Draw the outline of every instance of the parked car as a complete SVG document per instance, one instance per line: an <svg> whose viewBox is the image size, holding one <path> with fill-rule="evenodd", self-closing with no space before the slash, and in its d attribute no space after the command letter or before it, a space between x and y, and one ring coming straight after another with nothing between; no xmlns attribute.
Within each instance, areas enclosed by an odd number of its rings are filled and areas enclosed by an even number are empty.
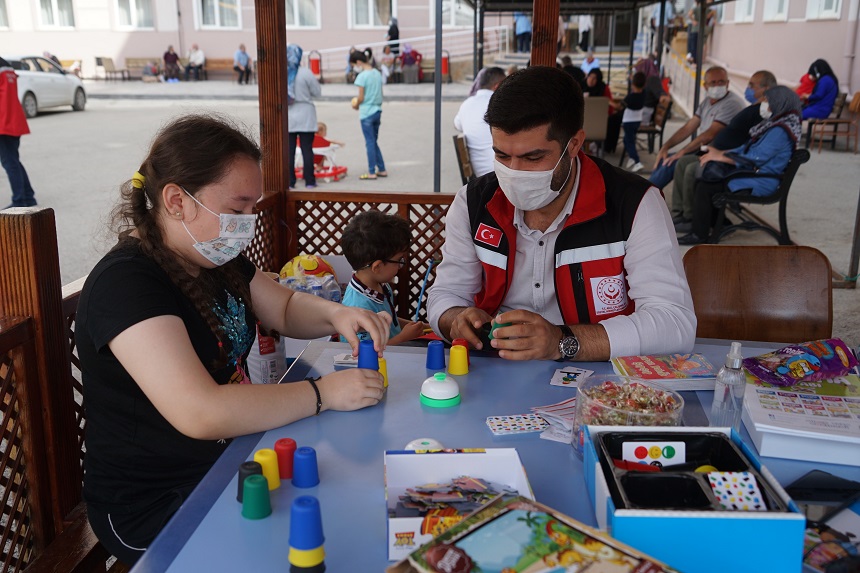
<svg viewBox="0 0 860 573"><path fill-rule="evenodd" d="M40 56L4 56L18 75L18 94L27 118L32 118L46 108L69 105L76 111L84 111L86 103L86 94L81 79L65 70L53 61Z"/></svg>

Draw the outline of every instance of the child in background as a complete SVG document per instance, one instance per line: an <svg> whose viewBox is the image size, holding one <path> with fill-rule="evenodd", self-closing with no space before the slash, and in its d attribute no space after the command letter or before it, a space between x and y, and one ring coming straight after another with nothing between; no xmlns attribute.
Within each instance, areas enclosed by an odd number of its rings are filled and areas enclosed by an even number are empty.
<svg viewBox="0 0 860 573"><path fill-rule="evenodd" d="M635 72L631 81L631 91L624 99L625 108L622 120L624 135L623 141L625 150L629 157L626 168L633 172L637 172L643 169L636 146L636 135L641 123L645 98L644 89L647 77L641 72Z"/></svg>
<svg viewBox="0 0 860 573"><path fill-rule="evenodd" d="M346 145L344 142L337 141L327 138L327 125L321 121L317 123L318 128L313 143L313 148L321 148L328 147L332 145L336 145L342 147Z"/></svg>
<svg viewBox="0 0 860 573"><path fill-rule="evenodd" d="M343 305L369 309L374 312L387 311L392 317L388 345L396 345L422 336L427 324L395 317L393 293L390 283L405 264L411 241L411 230L409 222L401 217L373 210L360 213L352 219L343 231L341 245L345 256L355 272L344 294ZM366 334L358 333L360 339Z"/></svg>

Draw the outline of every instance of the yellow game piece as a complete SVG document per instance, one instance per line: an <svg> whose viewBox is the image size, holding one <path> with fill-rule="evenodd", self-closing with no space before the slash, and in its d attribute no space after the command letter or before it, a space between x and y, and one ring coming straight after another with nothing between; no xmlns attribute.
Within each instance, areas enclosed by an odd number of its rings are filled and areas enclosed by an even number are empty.
<svg viewBox="0 0 860 573"><path fill-rule="evenodd" d="M265 448L257 451L254 455L254 461L259 462L262 468L263 476L268 480L268 488L270 491L280 487L280 482L278 461L276 452L273 449Z"/></svg>

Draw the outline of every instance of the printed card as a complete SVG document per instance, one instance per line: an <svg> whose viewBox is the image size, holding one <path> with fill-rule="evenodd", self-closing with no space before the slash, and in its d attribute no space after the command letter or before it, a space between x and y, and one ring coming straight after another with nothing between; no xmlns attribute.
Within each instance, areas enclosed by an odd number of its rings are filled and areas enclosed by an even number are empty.
<svg viewBox="0 0 860 573"><path fill-rule="evenodd" d="M351 353L344 353L342 354L338 354L334 356L334 365L339 366L357 366L358 362L358 357L353 357Z"/></svg>
<svg viewBox="0 0 860 573"><path fill-rule="evenodd" d="M544 419L535 414L524 414L522 415L498 416L491 416L487 418L486 423L494 435L502 435L536 432L541 432L546 429L549 425Z"/></svg>
<svg viewBox="0 0 860 573"><path fill-rule="evenodd" d="M717 500L723 509L728 510L759 511L768 511L759 489L755 476L748 472L709 472L708 477L709 483Z"/></svg>
<svg viewBox="0 0 860 573"><path fill-rule="evenodd" d="M670 441L652 442L636 441L622 442L622 459L625 461L661 467L682 464L686 462L686 443L681 441L674 442Z"/></svg>
<svg viewBox="0 0 860 573"><path fill-rule="evenodd" d="M556 370L550 382L550 385L572 387L577 387L578 383L584 380L594 372L594 371L575 367L568 367Z"/></svg>

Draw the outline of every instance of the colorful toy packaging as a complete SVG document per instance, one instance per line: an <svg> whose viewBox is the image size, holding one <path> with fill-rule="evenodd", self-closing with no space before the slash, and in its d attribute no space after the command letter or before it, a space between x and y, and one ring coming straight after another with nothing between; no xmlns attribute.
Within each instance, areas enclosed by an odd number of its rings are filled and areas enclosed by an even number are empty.
<svg viewBox="0 0 860 573"><path fill-rule="evenodd" d="M756 357L743 359L743 364L749 373L766 383L778 386L792 386L798 383L832 378L847 374L856 368L858 361L846 344L841 339L835 338L787 346L773 352Z"/></svg>

